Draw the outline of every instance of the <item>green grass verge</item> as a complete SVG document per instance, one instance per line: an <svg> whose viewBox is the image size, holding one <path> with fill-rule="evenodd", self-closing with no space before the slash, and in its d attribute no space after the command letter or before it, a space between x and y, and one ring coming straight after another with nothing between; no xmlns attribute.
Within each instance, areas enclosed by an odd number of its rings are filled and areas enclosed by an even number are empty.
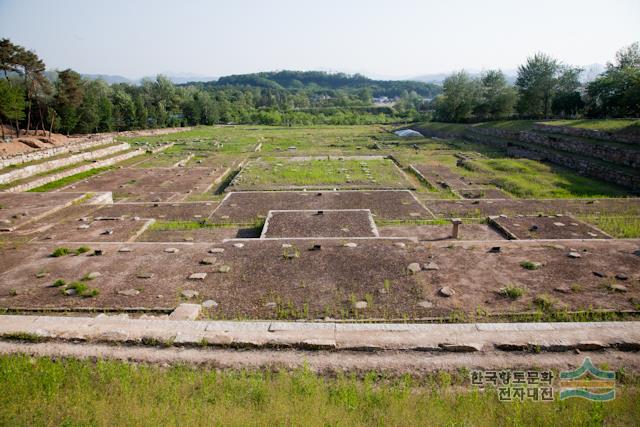
<svg viewBox="0 0 640 427"><path fill-rule="evenodd" d="M640 119L584 119L582 120L555 120L541 123L546 125L571 127L612 132L618 132L628 130L629 127L640 127Z"/></svg>
<svg viewBox="0 0 640 427"><path fill-rule="evenodd" d="M253 162L247 165L241 173L241 180L237 185L242 188L261 188L295 186L328 186L333 185L397 187L407 187L409 184L396 166L389 159L377 160L324 160L290 161L272 158Z"/></svg>
<svg viewBox="0 0 640 427"><path fill-rule="evenodd" d="M579 219L591 223L605 232L616 238L640 238L640 217L616 216L580 216Z"/></svg>
<svg viewBox="0 0 640 427"><path fill-rule="evenodd" d="M637 425L640 414L638 379L620 371L616 399L605 403L576 399L546 403L529 401L508 403L499 402L495 390L483 392L469 389L468 370L449 372L442 371L420 377L402 376L386 376L380 372L368 372L359 377L342 374L332 377L320 376L304 368L293 372L225 371L179 366L167 368L110 361L81 361L70 359L33 358L26 356L0 356L0 381L4 390L0 395L0 425L47 425L56 426L113 425L151 426L164 425L214 425L235 426L258 425L351 426L382 425L435 425L512 426L543 425L556 426Z"/></svg>
<svg viewBox="0 0 640 427"><path fill-rule="evenodd" d="M628 192L620 187L576 174L569 170L558 166L543 163L528 159L493 158L491 159L480 159L466 162L464 168L474 176L488 178L496 186L520 198L569 198L592 197L616 197L625 196ZM455 171L460 172L460 168Z"/></svg>
<svg viewBox="0 0 640 427"><path fill-rule="evenodd" d="M506 120L502 121L495 121L482 123L474 125L474 127L485 128L497 129L501 130L518 132L531 130L536 121L532 120Z"/></svg>
<svg viewBox="0 0 640 427"><path fill-rule="evenodd" d="M46 184L29 190L29 192L45 192L61 188L73 183L104 172L113 169L113 166L107 166L93 169L73 175Z"/></svg>

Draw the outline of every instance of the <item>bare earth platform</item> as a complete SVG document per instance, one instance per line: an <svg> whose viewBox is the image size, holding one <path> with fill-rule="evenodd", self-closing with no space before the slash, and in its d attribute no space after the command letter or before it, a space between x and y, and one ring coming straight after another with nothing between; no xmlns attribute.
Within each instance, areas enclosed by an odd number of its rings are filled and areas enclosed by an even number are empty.
<svg viewBox="0 0 640 427"><path fill-rule="evenodd" d="M212 216L213 222L222 222L226 221L251 223L258 218L265 218L268 212L272 210L309 210L370 209L374 217L378 219L429 219L433 217L416 199L409 190L371 190L369 191L298 191L232 192L228 194Z"/></svg>
<svg viewBox="0 0 640 427"><path fill-rule="evenodd" d="M476 312L479 307L492 314L534 311L537 299L542 296L557 309L575 310L596 309L634 310L640 296L640 240L503 241L495 251L496 242L472 242L450 241L425 244L395 239L374 238L346 240L291 240L247 239L205 244L153 243L99 243L87 253L54 258L49 255L60 245L43 243L21 245L14 249L4 248L0 253L0 308L11 308L122 309L131 307L173 309L181 302L217 301L217 306L208 313L218 318L272 319L287 313L301 315L304 311L309 318L352 318L357 314L371 318L410 319ZM84 284L101 292L93 298L63 294L61 287L51 287L58 278L70 284L92 274L99 273ZM502 294L502 288L514 286L523 288L523 297L513 300ZM299 249L299 257L285 258L283 243ZM539 268L532 270L522 267L523 262L537 263ZM455 292L447 297L441 291L449 287ZM79 245L67 243L66 247L73 250ZM93 255L95 249L101 249L101 255ZM322 245L320 250L312 250L316 244ZM187 289L196 293L185 297ZM574 250L580 257L569 256Z"/></svg>
<svg viewBox="0 0 640 427"><path fill-rule="evenodd" d="M269 212L260 238L331 238L336 237L340 238L355 237L378 237L378 231L371 215L371 211L367 209L358 210L275 210Z"/></svg>
<svg viewBox="0 0 640 427"><path fill-rule="evenodd" d="M500 216L491 218L491 222L508 237L514 239L610 239L611 237L597 228L569 216L558 215L554 216L530 216L508 217Z"/></svg>
<svg viewBox="0 0 640 427"><path fill-rule="evenodd" d="M0 192L0 227L5 231L11 231L16 228L36 220L72 204L75 201L81 200L85 195L85 193L10 193Z"/></svg>

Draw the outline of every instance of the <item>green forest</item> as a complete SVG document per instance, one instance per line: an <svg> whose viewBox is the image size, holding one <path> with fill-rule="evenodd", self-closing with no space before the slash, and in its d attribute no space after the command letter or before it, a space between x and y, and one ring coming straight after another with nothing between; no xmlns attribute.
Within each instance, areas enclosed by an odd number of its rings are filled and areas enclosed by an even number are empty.
<svg viewBox="0 0 640 427"><path fill-rule="evenodd" d="M163 75L142 80L140 84L119 83L110 85L102 80L86 79L72 69L50 72L36 53L3 38L0 42L0 69L5 77L0 79L0 122L18 132L36 130L73 134L226 123L277 125L354 124L393 123L432 120L447 122L473 122L511 118L577 118L640 117L640 51L637 42L620 50L601 75L587 83L580 81L582 69L567 65L545 54L537 53L520 66L515 84L510 85L501 70L489 70L474 78L464 71L453 73L441 85L412 81L391 81L373 80L359 74L329 73L317 71L284 71L225 76L215 81L176 85ZM373 102L383 97L387 103Z"/></svg>

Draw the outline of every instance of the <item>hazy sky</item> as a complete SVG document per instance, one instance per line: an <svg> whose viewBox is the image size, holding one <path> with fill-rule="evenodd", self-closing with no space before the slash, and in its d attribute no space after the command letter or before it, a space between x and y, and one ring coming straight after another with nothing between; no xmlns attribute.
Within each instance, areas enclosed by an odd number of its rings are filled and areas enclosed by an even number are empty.
<svg viewBox="0 0 640 427"><path fill-rule="evenodd" d="M0 35L36 51L51 69L70 67L82 73L117 74L132 78L164 72L219 76L231 74L284 69L359 72L378 77L399 77L451 71L463 67L470 70L493 68L513 69L529 55L537 51L546 52L570 64L583 65L610 61L617 49L640 39L640 0L351 0L225 0L101 0L0 0Z"/></svg>

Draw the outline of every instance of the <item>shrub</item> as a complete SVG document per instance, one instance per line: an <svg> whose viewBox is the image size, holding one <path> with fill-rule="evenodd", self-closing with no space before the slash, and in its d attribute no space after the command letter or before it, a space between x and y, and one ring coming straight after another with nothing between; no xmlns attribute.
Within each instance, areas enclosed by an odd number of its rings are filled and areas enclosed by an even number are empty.
<svg viewBox="0 0 640 427"><path fill-rule="evenodd" d="M524 293L524 289L514 286L511 286L500 289L500 294L513 300L517 299L523 295Z"/></svg>
<svg viewBox="0 0 640 427"><path fill-rule="evenodd" d="M522 261L520 264L521 267L528 270L536 270L540 268L541 266L541 264L536 262L526 261Z"/></svg>
<svg viewBox="0 0 640 427"><path fill-rule="evenodd" d="M52 287L59 287L64 286L66 285L66 281L63 279L58 279L53 282Z"/></svg>
<svg viewBox="0 0 640 427"><path fill-rule="evenodd" d="M555 302L551 296L544 294L541 295L537 296L536 297L533 302L539 308L544 311L548 311L552 309L555 303Z"/></svg>
<svg viewBox="0 0 640 427"><path fill-rule="evenodd" d="M59 257L68 255L70 252L70 250L68 248L64 247L58 247L52 252L51 257Z"/></svg>

